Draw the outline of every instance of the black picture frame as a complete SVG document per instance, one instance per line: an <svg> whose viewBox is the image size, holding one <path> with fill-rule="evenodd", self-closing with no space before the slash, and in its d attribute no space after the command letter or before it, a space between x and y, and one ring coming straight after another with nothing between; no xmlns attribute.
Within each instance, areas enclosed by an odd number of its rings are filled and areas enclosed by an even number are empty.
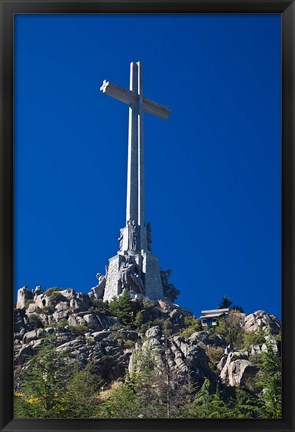
<svg viewBox="0 0 295 432"><path fill-rule="evenodd" d="M0 431L61 431L65 430L100 431L142 430L146 431L175 430L183 431L198 430L222 431L226 430L237 431L294 431L294 365L295 355L294 332L295 328L294 279L295 270L294 263L294 223L295 161L294 140L295 136L294 121L295 110L294 101L295 83L294 79L295 57L295 11L294 0L249 0L245 1L233 0L154 0L144 1L136 0L78 1L66 0L62 1L44 0L0 0L1 14L1 117L1 220L0 278L1 276L0 299L1 322L0 329L0 380L1 386L0 399ZM164 420L67 420L13 419L13 242L14 238L13 227L13 180L14 176L13 165L13 15L28 13L171 13L175 14L186 13L280 13L282 21L282 245L282 297L283 327L282 340L283 412L281 420L190 420L179 419Z"/></svg>

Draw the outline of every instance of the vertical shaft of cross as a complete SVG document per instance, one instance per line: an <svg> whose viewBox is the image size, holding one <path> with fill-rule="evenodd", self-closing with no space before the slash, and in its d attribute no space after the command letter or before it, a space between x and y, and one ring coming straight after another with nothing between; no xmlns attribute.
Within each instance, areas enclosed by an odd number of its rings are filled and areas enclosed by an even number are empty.
<svg viewBox="0 0 295 432"><path fill-rule="evenodd" d="M126 224L130 219L134 221L136 225L144 226L145 218L144 174L144 145L143 122L143 85L142 66L140 62L132 62L130 65L130 90L136 97L136 101L129 103L129 122L128 145L128 158L127 181L126 219Z"/></svg>
<svg viewBox="0 0 295 432"><path fill-rule="evenodd" d="M144 174L144 123L143 100L143 72L142 65L139 61L138 66L138 86L139 104L138 127L138 182L138 223L142 228L145 224L145 197Z"/></svg>
<svg viewBox="0 0 295 432"><path fill-rule="evenodd" d="M171 112L168 108L153 101L143 96L143 80L142 63L133 61L130 65L130 89L128 90L108 81L104 80L100 90L104 93L124 103L128 104L129 108L128 152L127 181L126 216L126 225L124 229L124 234L120 233L120 250L127 251L133 251L146 250L148 247L148 227L145 226L145 202L144 169L144 112L151 114L162 119L167 119Z"/></svg>

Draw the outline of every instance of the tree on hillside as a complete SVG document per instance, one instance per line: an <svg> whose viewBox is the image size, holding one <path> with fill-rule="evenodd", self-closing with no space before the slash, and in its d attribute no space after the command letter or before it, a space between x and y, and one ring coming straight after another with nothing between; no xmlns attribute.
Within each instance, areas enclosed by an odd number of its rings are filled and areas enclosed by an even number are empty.
<svg viewBox="0 0 295 432"><path fill-rule="evenodd" d="M110 303L109 304L109 310L120 319L123 325L128 325L132 324L133 320L133 314L134 310L133 303L130 297L128 290L125 289L122 294L120 298L114 297Z"/></svg>
<svg viewBox="0 0 295 432"><path fill-rule="evenodd" d="M182 407L181 412L181 416L184 418L202 418L206 419L213 418L230 418L230 411L222 399L218 386L213 394L211 391L211 382L206 378L201 388L196 394L192 402Z"/></svg>
<svg viewBox="0 0 295 432"><path fill-rule="evenodd" d="M233 305L229 308L234 311L238 311L239 312L244 313L244 310L242 306L234 304L235 305Z"/></svg>
<svg viewBox="0 0 295 432"><path fill-rule="evenodd" d="M25 370L23 380L17 397L15 407L16 413L16 417L27 418L56 418L62 416L62 397L64 393L64 388L65 382L68 377L68 369L63 363L63 354L56 351L56 342L55 338L48 338L40 349L38 354L31 359L28 364L28 368Z"/></svg>
<svg viewBox="0 0 295 432"><path fill-rule="evenodd" d="M65 353L57 350L55 337L49 337L36 355L32 358L28 364L28 368L25 370L21 385L15 400L15 413L17 418L91 418L96 417L98 404L97 397L101 386L101 382L100 378L95 376L90 373L90 365L83 370L74 367L65 361Z"/></svg>
<svg viewBox="0 0 295 432"><path fill-rule="evenodd" d="M257 382L257 386L261 388L262 393L261 398L264 403L264 418L280 418L281 416L282 395L281 372L281 362L279 356L274 351L271 343L267 341L267 351L262 354L261 364L260 362L261 369L259 373Z"/></svg>
<svg viewBox="0 0 295 432"><path fill-rule="evenodd" d="M229 404L232 414L232 418L237 418L241 419L250 418L261 418L262 408L262 403L259 398L255 397L250 393L244 390L239 388L234 388L234 398L230 399Z"/></svg>
<svg viewBox="0 0 295 432"><path fill-rule="evenodd" d="M231 299L225 295L224 296L218 306L218 309L222 309L229 308L232 304L233 303Z"/></svg>
<svg viewBox="0 0 295 432"><path fill-rule="evenodd" d="M78 370L78 367L71 377L65 387L63 397L63 412L66 418L97 418L98 400L98 396L103 384L99 376L90 373L91 367L90 363L86 368Z"/></svg>

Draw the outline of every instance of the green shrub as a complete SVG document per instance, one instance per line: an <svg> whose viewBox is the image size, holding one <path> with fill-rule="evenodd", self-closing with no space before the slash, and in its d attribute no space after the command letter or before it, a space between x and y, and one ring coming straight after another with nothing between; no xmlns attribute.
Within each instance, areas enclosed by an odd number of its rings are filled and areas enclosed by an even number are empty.
<svg viewBox="0 0 295 432"><path fill-rule="evenodd" d="M57 324L58 327L61 328L59 327L63 327L67 325L68 325L68 320L67 318L63 318L59 320Z"/></svg>
<svg viewBox="0 0 295 432"><path fill-rule="evenodd" d="M159 326L162 330L163 328L165 319L164 321L164 318L156 318L155 320L151 321L151 323L150 327Z"/></svg>
<svg viewBox="0 0 295 432"><path fill-rule="evenodd" d="M54 306L44 306L43 308L39 308L38 311L38 312L42 314L42 313L48 315L52 315L55 311L55 310Z"/></svg>
<svg viewBox="0 0 295 432"><path fill-rule="evenodd" d="M254 364L258 366L259 367L261 363L262 358L261 353L254 353L256 354L251 354L249 357L249 361Z"/></svg>
<svg viewBox="0 0 295 432"><path fill-rule="evenodd" d="M122 334L119 332L112 332L108 337L109 339L118 340L123 338Z"/></svg>
<svg viewBox="0 0 295 432"><path fill-rule="evenodd" d="M155 326L159 326L162 330L163 329L164 323L165 320L162 318L158 318L152 321L149 321L143 324L139 330L142 333L144 333L149 329Z"/></svg>
<svg viewBox="0 0 295 432"><path fill-rule="evenodd" d="M51 297L53 293L60 291L63 291L63 289L54 287L55 288L50 288L43 293L45 294L49 297Z"/></svg>
<svg viewBox="0 0 295 432"><path fill-rule="evenodd" d="M239 312L244 313L244 310L242 306L238 305L233 305L231 308L231 310L235 312Z"/></svg>
<svg viewBox="0 0 295 432"><path fill-rule="evenodd" d="M134 341L130 340L126 340L124 344L125 348L132 349L136 346L135 345Z"/></svg>
<svg viewBox="0 0 295 432"><path fill-rule="evenodd" d="M28 318L28 323L35 328L40 328L44 327L43 323L39 316L35 314L30 314L30 316Z"/></svg>
<svg viewBox="0 0 295 432"><path fill-rule="evenodd" d="M261 344L265 343L265 334L262 329L260 329L256 332L249 333L245 333L244 341L245 345L245 348L248 350L251 345L263 345Z"/></svg>
<svg viewBox="0 0 295 432"><path fill-rule="evenodd" d="M70 326L70 330L74 333L78 335L83 335L89 331L89 329L87 325L85 324L78 324L74 326Z"/></svg>
<svg viewBox="0 0 295 432"><path fill-rule="evenodd" d="M142 311L138 311L136 314L134 322L135 327L139 330L142 326L144 322L143 315Z"/></svg>
<svg viewBox="0 0 295 432"><path fill-rule="evenodd" d="M225 317L219 317L218 320L218 325L213 328L212 331L216 334L218 334L226 338L227 338L229 334L228 325L227 325ZM229 343L228 340L227 342Z"/></svg>
<svg viewBox="0 0 295 432"><path fill-rule="evenodd" d="M50 295L50 299L53 304L55 305L60 302L63 301L67 301L67 298L63 296L60 292L56 291L54 292Z"/></svg>
<svg viewBox="0 0 295 432"><path fill-rule="evenodd" d="M153 309L155 307L155 303L150 301L151 300L145 299L143 299L143 308L148 310L149 309Z"/></svg>
<svg viewBox="0 0 295 432"><path fill-rule="evenodd" d="M103 302L103 300L93 299L91 301L91 306L89 310L90 312L95 314L104 313L110 312L108 302Z"/></svg>
<svg viewBox="0 0 295 432"><path fill-rule="evenodd" d="M232 314L229 319L222 317L218 318L218 325L211 330L216 334L223 336L228 344L233 344L234 349L242 349L244 346L244 342L245 332L240 323L241 319L241 314Z"/></svg>
<svg viewBox="0 0 295 432"><path fill-rule="evenodd" d="M180 335L185 338L187 339L188 338L194 333L199 331L202 330L200 320L193 316L185 316L184 319L185 328L180 332Z"/></svg>
<svg viewBox="0 0 295 432"><path fill-rule="evenodd" d="M222 348L221 347L209 346L207 349L207 354L210 360L213 364L215 364L219 362L223 356L224 352Z"/></svg>
<svg viewBox="0 0 295 432"><path fill-rule="evenodd" d="M171 318L166 318L168 319L164 320L163 326L163 330L166 337L168 337L172 335L173 333L173 325L170 319Z"/></svg>
<svg viewBox="0 0 295 432"><path fill-rule="evenodd" d="M244 345L244 341L245 333L244 329L240 326L241 325L237 322L229 326L229 332L227 337L225 338L227 342L232 344L234 348L238 350L243 349Z"/></svg>

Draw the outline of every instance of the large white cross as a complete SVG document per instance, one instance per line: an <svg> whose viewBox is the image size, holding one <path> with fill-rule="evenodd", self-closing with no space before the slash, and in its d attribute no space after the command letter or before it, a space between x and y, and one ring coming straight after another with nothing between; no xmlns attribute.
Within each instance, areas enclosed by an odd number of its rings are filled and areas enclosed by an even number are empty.
<svg viewBox="0 0 295 432"><path fill-rule="evenodd" d="M123 88L104 80L100 90L104 93L129 105L129 120L128 143L128 160L127 183L126 220L126 226L129 220L134 220L135 224L143 227L145 223L145 206L144 183L144 146L143 123L143 117L144 111L166 120L171 112L168 108L150 100L143 96L143 80L142 63L133 61L130 65L130 90Z"/></svg>

